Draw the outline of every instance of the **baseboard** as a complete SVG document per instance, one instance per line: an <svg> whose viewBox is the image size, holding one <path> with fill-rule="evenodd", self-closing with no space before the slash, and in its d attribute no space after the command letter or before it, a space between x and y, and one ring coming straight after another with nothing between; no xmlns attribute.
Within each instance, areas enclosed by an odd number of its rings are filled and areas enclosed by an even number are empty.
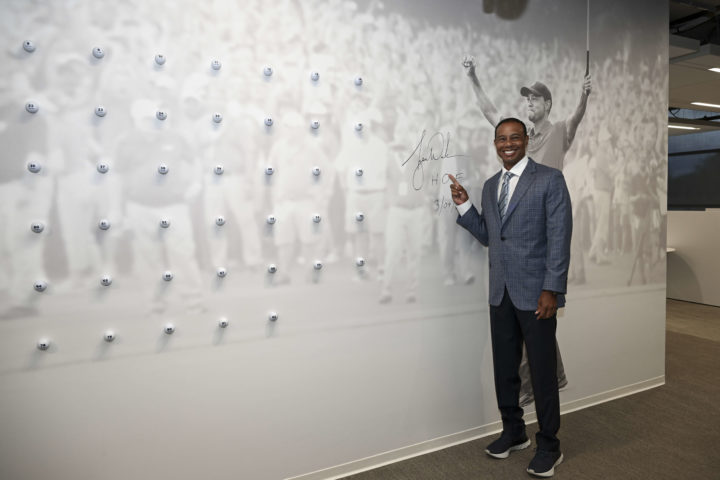
<svg viewBox="0 0 720 480"><path fill-rule="evenodd" d="M572 401L562 403L561 408L561 413L565 414L617 399L661 386L665 384L665 374L657 377L621 387L616 389L610 390Z"/></svg>
<svg viewBox="0 0 720 480"><path fill-rule="evenodd" d="M285 479L288 480L333 480L401 461L467 442L498 432L502 429L501 422L496 422L478 427L404 447L332 467Z"/></svg>
<svg viewBox="0 0 720 480"><path fill-rule="evenodd" d="M668 294L665 298L669 299L682 302L705 306L716 307L720 307L720 302L716 303L708 303L705 301L697 300L693 300L686 298L681 298L678 296Z"/></svg>
<svg viewBox="0 0 720 480"><path fill-rule="evenodd" d="M412 445L389 451L343 464L285 479L286 480L334 480L425 454L484 437L501 431L502 426L500 421L492 423ZM561 414L569 413L664 385L666 380L664 375L658 377L561 404ZM525 413L526 423L532 423L536 421L535 411Z"/></svg>

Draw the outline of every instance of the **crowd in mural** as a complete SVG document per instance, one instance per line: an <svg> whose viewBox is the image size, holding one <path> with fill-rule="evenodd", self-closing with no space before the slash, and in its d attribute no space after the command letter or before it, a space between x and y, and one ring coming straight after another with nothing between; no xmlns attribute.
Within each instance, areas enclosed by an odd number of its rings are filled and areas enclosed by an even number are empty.
<svg viewBox="0 0 720 480"><path fill-rule="evenodd" d="M54 1L30 8L18 1L7 7L30 11L22 23L3 23L4 60L0 80L0 135L4 157L0 165L0 292L16 314L31 304L33 281L44 276L75 289L108 270L155 280L170 266L182 271L187 296L201 295L203 274L212 277L219 265L262 275L270 262L279 266L276 284L304 281L296 273L318 261L343 266L355 277L358 256L367 261L360 279L377 288L379 302L415 301L418 284L426 280L446 285L471 282L482 274L482 249L457 227L445 173L456 174L477 197L485 179L500 169L492 144L493 130L478 108L462 63L465 54L474 54L478 75L501 114L528 119L520 87L540 79L553 92L552 121L570 116L582 91L585 51L566 44L533 42L530 38L469 28L435 26L384 10L380 1L361 7L351 1L281 1L206 2L201 15L185 15L182 8L136 0L134 9L90 2L73 11ZM615 286L653 282L653 269L663 257L665 213L665 112L659 97L667 88L661 57L648 57L630 36L617 39L614 55L592 59L593 94L563 168L571 193L577 246L570 281L577 285L606 281ZM421 276L422 258L437 261L435 279ZM68 28L87 31L83 45L62 34ZM40 236L30 231L31 221L45 221L47 231ZM38 49L30 54L21 49L25 37L32 37ZM37 115L25 112L24 103L31 99L40 106ZM93 60L91 50L100 42L108 55ZM96 227L104 217L113 223L106 233ZM109 112L101 119L93 111L101 103ZM27 170L32 161L44 167L37 175ZM168 55L165 66L153 62L159 52ZM223 61L220 71L209 68L214 57ZM108 163L109 173L98 173L97 163ZM221 124L212 121L214 111L224 114ZM158 226L162 218L172 221L168 230ZM165 176L156 171L161 163L170 168ZM167 120L158 120L156 111L167 111ZM268 64L275 70L272 76L262 74ZM490 16L477 22L499 22ZM653 144L651 151L636 147Z"/></svg>

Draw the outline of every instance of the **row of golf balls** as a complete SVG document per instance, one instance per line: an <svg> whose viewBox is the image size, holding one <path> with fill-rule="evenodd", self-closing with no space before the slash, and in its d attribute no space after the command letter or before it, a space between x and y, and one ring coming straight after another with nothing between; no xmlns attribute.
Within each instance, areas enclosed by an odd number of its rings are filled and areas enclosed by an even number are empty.
<svg viewBox="0 0 720 480"><path fill-rule="evenodd" d="M39 350L44 351L48 350L53 342L48 338L45 337L38 340L36 345ZM117 337L116 331L108 330L103 335L104 340L109 343L114 341ZM167 323L163 328L163 332L168 335L172 335L176 330L175 324ZM218 322L218 326L221 328L227 328L229 325L229 320L225 317L221 317ZM267 317L269 321L276 322L279 318L278 312L269 312Z"/></svg>
<svg viewBox="0 0 720 480"><path fill-rule="evenodd" d="M48 287L48 282L43 280L34 282L34 289L38 292L44 292ZM103 275L100 280L100 285L108 287L112 285L113 281L112 277L109 275ZM168 270L162 274L162 279L167 282L173 281L175 275L173 272ZM218 267L216 271L217 277L222 278L226 277L228 273L227 269L224 267ZM320 260L315 260L313 263L313 270L321 270L325 264ZM274 264L269 264L267 267L267 273L274 274L278 272L278 267ZM358 267L363 267L367 261L362 257L357 257L354 264Z"/></svg>

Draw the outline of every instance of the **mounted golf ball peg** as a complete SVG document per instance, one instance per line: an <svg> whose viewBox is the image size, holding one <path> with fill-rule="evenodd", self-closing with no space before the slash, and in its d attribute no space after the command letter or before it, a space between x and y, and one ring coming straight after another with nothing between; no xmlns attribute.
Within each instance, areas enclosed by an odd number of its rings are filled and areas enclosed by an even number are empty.
<svg viewBox="0 0 720 480"><path fill-rule="evenodd" d="M170 271L168 270L163 273L162 277L164 281L169 282L173 280L174 276L174 274Z"/></svg>
<svg viewBox="0 0 720 480"><path fill-rule="evenodd" d="M169 323L165 325L164 329L164 333L168 334L169 335L173 334L175 331L175 327L173 324Z"/></svg>
<svg viewBox="0 0 720 480"><path fill-rule="evenodd" d="M363 83L363 79L361 76L357 76L354 80L354 84L357 86L361 86Z"/></svg>
<svg viewBox="0 0 720 480"><path fill-rule="evenodd" d="M268 175L273 175L275 171L274 167L272 166L267 166L265 170L265 174Z"/></svg>
<svg viewBox="0 0 720 480"><path fill-rule="evenodd" d="M269 127L272 126L274 122L273 121L272 117L266 117L264 120L264 124Z"/></svg>
<svg viewBox="0 0 720 480"><path fill-rule="evenodd" d="M275 216L273 215L269 215L266 220L267 223L271 225L276 223L277 220Z"/></svg>
<svg viewBox="0 0 720 480"><path fill-rule="evenodd" d="M356 260L356 266L361 267L363 267L364 266L366 262L364 258L362 257L357 257Z"/></svg>
<svg viewBox="0 0 720 480"><path fill-rule="evenodd" d="M355 218L357 222L360 222L364 221L365 217L364 213L362 212L357 212L355 216Z"/></svg>
<svg viewBox="0 0 720 480"><path fill-rule="evenodd" d="M101 105L98 105L95 109L95 115L99 117L103 117L106 115L107 111L105 107Z"/></svg>
<svg viewBox="0 0 720 480"><path fill-rule="evenodd" d="M156 118L161 121L162 121L166 120L167 116L167 112L159 110L156 113Z"/></svg>
<svg viewBox="0 0 720 480"><path fill-rule="evenodd" d="M319 80L320 76L319 72L315 71L313 71L312 73L311 71L310 77L312 81L316 82Z"/></svg>
<svg viewBox="0 0 720 480"><path fill-rule="evenodd" d="M320 223L322 219L320 215L316 213L317 214L313 214L312 219L313 222L316 223Z"/></svg>
<svg viewBox="0 0 720 480"><path fill-rule="evenodd" d="M33 222L31 225L31 230L35 233L42 233L45 227L43 223L41 222Z"/></svg>
<svg viewBox="0 0 720 480"><path fill-rule="evenodd" d="M363 126L364 127L362 122L357 122L354 127L356 131L360 132L361 131L363 130Z"/></svg>
<svg viewBox="0 0 720 480"><path fill-rule="evenodd" d="M223 119L223 118L222 114L215 112L212 117L214 123L221 123Z"/></svg>
<svg viewBox="0 0 720 480"><path fill-rule="evenodd" d="M103 338L106 342L110 343L114 341L116 337L115 331L109 330L104 333Z"/></svg>
<svg viewBox="0 0 720 480"><path fill-rule="evenodd" d="M274 322L278 320L279 316L277 312L270 312L268 316L269 321Z"/></svg>
<svg viewBox="0 0 720 480"><path fill-rule="evenodd" d="M318 120L313 120L311 123L311 128L316 130L318 129L320 125Z"/></svg>
<svg viewBox="0 0 720 480"><path fill-rule="evenodd" d="M35 291L40 292L44 292L47 288L48 285L46 281L42 280L40 280L35 282L33 286Z"/></svg>
<svg viewBox="0 0 720 480"><path fill-rule="evenodd" d="M27 112L33 114L37 113L39 109L39 105L34 101L30 101L25 104L25 108Z"/></svg>
<svg viewBox="0 0 720 480"><path fill-rule="evenodd" d="M104 57L105 56L105 52L103 48L98 46L93 48L92 53L92 54L95 58L100 59Z"/></svg>
<svg viewBox="0 0 720 480"><path fill-rule="evenodd" d="M323 264L322 261L318 260L315 260L313 264L313 268L316 270L320 270L323 268Z"/></svg>
<svg viewBox="0 0 720 480"><path fill-rule="evenodd" d="M223 226L226 222L225 218L222 216L217 216L215 220L216 225L219 226Z"/></svg>
<svg viewBox="0 0 720 480"><path fill-rule="evenodd" d="M274 264L270 264L267 269L270 274L275 274L277 271L277 266Z"/></svg>
<svg viewBox="0 0 720 480"><path fill-rule="evenodd" d="M359 177L363 176L364 172L365 171L361 168L356 168L355 173L355 175Z"/></svg>
<svg viewBox="0 0 720 480"><path fill-rule="evenodd" d="M29 40L25 40L23 43L23 48L26 52L31 53L35 51L36 47L33 41Z"/></svg>
<svg viewBox="0 0 720 480"><path fill-rule="evenodd" d="M107 219L101 219L98 224L98 228L102 230L107 230L110 228L111 224L111 222Z"/></svg>
<svg viewBox="0 0 720 480"><path fill-rule="evenodd" d="M169 167L165 164L163 163L158 166L158 172L163 175L166 175L169 171Z"/></svg>
<svg viewBox="0 0 720 480"><path fill-rule="evenodd" d="M217 267L216 273L219 278L223 278L226 277L227 273L227 269L223 267L219 267L218 269Z"/></svg>
<svg viewBox="0 0 720 480"><path fill-rule="evenodd" d="M156 56L155 54L155 63L158 65L163 65L166 63L166 59L165 55L161 54L157 54Z"/></svg>
<svg viewBox="0 0 720 480"><path fill-rule="evenodd" d="M42 165L38 162L30 161L27 165L28 170L33 173L39 173L42 169Z"/></svg>
<svg viewBox="0 0 720 480"><path fill-rule="evenodd" d="M107 163L103 162L99 162L97 165L97 171L102 174L104 174L108 172L109 170L109 166Z"/></svg>
<svg viewBox="0 0 720 480"><path fill-rule="evenodd" d="M222 165L216 165L214 168L214 173L217 175L222 175L224 172L224 166Z"/></svg>
<svg viewBox="0 0 720 480"><path fill-rule="evenodd" d="M218 60L216 59L211 62L211 68L216 71L220 70L222 66L222 63Z"/></svg>
<svg viewBox="0 0 720 480"><path fill-rule="evenodd" d="M321 174L321 170L319 166L316 166L312 168L312 173L314 176L318 176Z"/></svg>
<svg viewBox="0 0 720 480"><path fill-rule="evenodd" d="M221 317L218 322L218 326L221 328L227 328L227 327L229 324L229 322L227 318L225 317Z"/></svg>
<svg viewBox="0 0 720 480"><path fill-rule="evenodd" d="M112 283L112 277L108 275L105 275L101 277L101 285L106 286L110 286Z"/></svg>
<svg viewBox="0 0 720 480"><path fill-rule="evenodd" d="M171 224L171 222L169 218L161 218L159 224L161 228L169 228Z"/></svg>
<svg viewBox="0 0 720 480"><path fill-rule="evenodd" d="M46 338L42 338L38 340L36 345L38 350L44 351L48 350L51 344L50 340Z"/></svg>
<svg viewBox="0 0 720 480"><path fill-rule="evenodd" d="M265 66L263 70L263 72L264 76L269 77L273 75L273 68L269 66Z"/></svg>

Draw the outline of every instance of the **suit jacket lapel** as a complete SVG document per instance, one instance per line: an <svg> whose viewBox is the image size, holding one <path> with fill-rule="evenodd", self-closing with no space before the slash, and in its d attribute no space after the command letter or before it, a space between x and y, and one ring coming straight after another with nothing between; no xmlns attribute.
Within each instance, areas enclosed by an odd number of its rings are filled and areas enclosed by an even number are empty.
<svg viewBox="0 0 720 480"><path fill-rule="evenodd" d="M537 164L530 158L528 158L528 163L518 181L517 185L516 185L511 198L505 215L502 224L504 226L508 219L512 214L522 198L527 192L529 187L533 182L535 178L534 176Z"/></svg>

